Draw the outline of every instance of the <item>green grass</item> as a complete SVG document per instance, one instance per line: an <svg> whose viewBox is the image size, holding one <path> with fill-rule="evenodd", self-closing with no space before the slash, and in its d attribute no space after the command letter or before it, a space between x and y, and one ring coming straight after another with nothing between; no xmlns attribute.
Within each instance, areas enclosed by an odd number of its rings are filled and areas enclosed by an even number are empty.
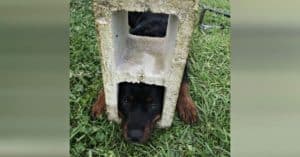
<svg viewBox="0 0 300 157"><path fill-rule="evenodd" d="M118 124L108 121L106 115L101 116L98 120L92 121L89 116L91 107L97 96L98 91L102 88L102 80L99 53L97 45L91 1L83 1L71 0L70 7L70 102L71 109L70 118L70 150L71 156L156 156L230 156L230 32L228 29L222 30L210 30L204 32L195 27L192 41L190 45L189 68L190 86L191 94L197 106L200 120L195 124L190 126L183 123L176 114L172 127L167 129L155 129L149 142L144 145L126 143L121 135L121 130ZM216 7L226 10L230 9L228 0L203 0L202 2L208 6ZM230 24L229 20L223 17L213 15L209 14L206 22L221 23Z"/></svg>

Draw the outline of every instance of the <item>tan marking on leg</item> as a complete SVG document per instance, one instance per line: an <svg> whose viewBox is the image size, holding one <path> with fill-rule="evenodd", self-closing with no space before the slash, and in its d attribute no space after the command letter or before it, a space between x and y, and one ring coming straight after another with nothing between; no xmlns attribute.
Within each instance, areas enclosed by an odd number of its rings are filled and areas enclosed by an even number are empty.
<svg viewBox="0 0 300 157"><path fill-rule="evenodd" d="M105 101L105 94L103 88L99 93L97 100L93 105L92 108L91 116L94 118L96 118L105 111L106 106Z"/></svg>
<svg viewBox="0 0 300 157"><path fill-rule="evenodd" d="M197 114L197 110L195 105L189 93L189 89L188 84L187 82L183 82L181 85L179 95L177 102L176 108L179 113L180 118L185 122L189 124L196 122L198 118Z"/></svg>

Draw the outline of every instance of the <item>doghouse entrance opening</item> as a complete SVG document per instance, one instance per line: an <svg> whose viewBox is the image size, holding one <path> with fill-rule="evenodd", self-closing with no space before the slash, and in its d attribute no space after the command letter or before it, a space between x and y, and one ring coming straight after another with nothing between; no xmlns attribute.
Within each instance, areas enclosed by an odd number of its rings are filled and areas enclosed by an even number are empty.
<svg viewBox="0 0 300 157"><path fill-rule="evenodd" d="M129 31L130 34L142 36L157 37L165 37L166 35L167 30L168 22L169 15L167 14L160 13L142 12L128 12L128 24L130 28Z"/></svg>
<svg viewBox="0 0 300 157"><path fill-rule="evenodd" d="M147 112L153 112L162 114L164 101L165 87L163 86L151 85L143 83L136 83L122 82L118 84L118 96L117 96L119 116L125 116L126 112L131 112L138 109L141 110L146 113Z"/></svg>
<svg viewBox="0 0 300 157"><path fill-rule="evenodd" d="M128 16L142 16L141 13L135 12L119 11L115 11L112 15L112 24L113 52L115 63L115 68L118 73L125 76L136 77L136 81L139 78L153 78L162 82L165 74L169 71L172 62L171 58L172 58L175 51L176 41L176 37L178 25L178 19L176 15L155 13L154 15L162 15L165 19L167 16L167 23L166 28L162 28L166 33L159 33L164 35L164 37L152 36L135 35L130 33L130 25L133 26L135 21L129 21ZM148 81L142 79L138 81L144 82Z"/></svg>

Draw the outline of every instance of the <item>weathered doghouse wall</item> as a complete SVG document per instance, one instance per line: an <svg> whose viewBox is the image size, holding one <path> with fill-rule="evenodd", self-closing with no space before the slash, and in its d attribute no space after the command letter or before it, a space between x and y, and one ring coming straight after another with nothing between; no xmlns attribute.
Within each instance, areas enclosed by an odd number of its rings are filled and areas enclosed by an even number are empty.
<svg viewBox="0 0 300 157"><path fill-rule="evenodd" d="M159 127L167 127L171 126L176 106L180 85L189 50L188 45L191 37L196 16L195 12L198 7L197 0L94 0L94 8L98 37L101 59L104 88L106 99L108 118L115 121L120 122L118 115L117 103L118 83L123 82L129 82L136 83L143 82L149 84L164 86L166 90L164 100L162 116L161 120L157 123ZM154 13L162 13L169 14L169 17L166 38L139 36L129 34L128 18L128 11L134 11L141 12L150 11Z"/></svg>

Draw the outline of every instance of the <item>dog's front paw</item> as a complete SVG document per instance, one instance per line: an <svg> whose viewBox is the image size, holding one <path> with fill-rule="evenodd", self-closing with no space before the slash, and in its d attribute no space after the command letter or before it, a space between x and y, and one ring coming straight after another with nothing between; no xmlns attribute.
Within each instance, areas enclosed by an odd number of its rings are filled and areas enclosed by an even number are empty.
<svg viewBox="0 0 300 157"><path fill-rule="evenodd" d="M198 118L197 114L197 110L195 105L192 99L189 95L185 95L187 96L179 96L176 107L180 117L185 123L191 124L196 122Z"/></svg>
<svg viewBox="0 0 300 157"><path fill-rule="evenodd" d="M106 104L105 103L105 95L103 90L102 89L99 93L99 95L96 102L94 103L92 107L91 114L92 118L95 119L101 114L105 111Z"/></svg>

